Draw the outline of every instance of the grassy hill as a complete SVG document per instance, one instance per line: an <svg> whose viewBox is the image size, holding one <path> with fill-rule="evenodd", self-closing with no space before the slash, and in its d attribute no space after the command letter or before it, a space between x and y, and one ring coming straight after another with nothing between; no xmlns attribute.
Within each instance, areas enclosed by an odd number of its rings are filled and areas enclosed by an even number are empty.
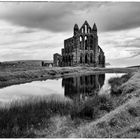
<svg viewBox="0 0 140 140"><path fill-rule="evenodd" d="M19 60L17 61L9 61L1 62L1 66L2 64L5 65L12 65L25 66L41 66L41 62L44 61L46 63L51 63L54 61L50 60Z"/></svg>

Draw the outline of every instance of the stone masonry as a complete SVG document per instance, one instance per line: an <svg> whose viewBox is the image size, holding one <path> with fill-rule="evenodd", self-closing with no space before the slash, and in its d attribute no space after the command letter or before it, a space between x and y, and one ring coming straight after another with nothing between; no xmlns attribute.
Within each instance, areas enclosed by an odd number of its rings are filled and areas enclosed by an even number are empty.
<svg viewBox="0 0 140 140"><path fill-rule="evenodd" d="M105 67L105 56L103 51L98 44L98 40L97 29L95 22L92 29L86 20L80 29L76 23L74 26L73 33L73 37L64 40L64 47L62 50L62 55L58 54L57 53L57 58L55 53L54 55L54 66L64 66L62 67L69 66L86 66L101 67Z"/></svg>

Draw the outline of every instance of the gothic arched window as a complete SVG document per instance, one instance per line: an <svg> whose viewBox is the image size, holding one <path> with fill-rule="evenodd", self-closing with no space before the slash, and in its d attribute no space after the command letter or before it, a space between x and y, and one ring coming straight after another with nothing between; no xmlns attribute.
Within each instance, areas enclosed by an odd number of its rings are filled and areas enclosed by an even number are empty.
<svg viewBox="0 0 140 140"><path fill-rule="evenodd" d="M86 54L85 57L85 63L88 63L88 54Z"/></svg>
<svg viewBox="0 0 140 140"><path fill-rule="evenodd" d="M84 28L82 28L81 32L84 33Z"/></svg>
<svg viewBox="0 0 140 140"><path fill-rule="evenodd" d="M86 35L85 37L85 50L89 49L88 48L87 37Z"/></svg>
<svg viewBox="0 0 140 140"><path fill-rule="evenodd" d="M93 41L93 36L90 36L90 48L92 51Z"/></svg>
<svg viewBox="0 0 140 140"><path fill-rule="evenodd" d="M85 27L85 33L88 33L88 28L86 24Z"/></svg>
<svg viewBox="0 0 140 140"><path fill-rule="evenodd" d="M83 56L81 53L80 58L80 63L84 62L82 61L83 57Z"/></svg>
<svg viewBox="0 0 140 140"><path fill-rule="evenodd" d="M90 27L89 29L88 27L88 33L92 32L91 31Z"/></svg>
<svg viewBox="0 0 140 140"><path fill-rule="evenodd" d="M83 47L83 39L81 35L80 37L80 49L84 48Z"/></svg>

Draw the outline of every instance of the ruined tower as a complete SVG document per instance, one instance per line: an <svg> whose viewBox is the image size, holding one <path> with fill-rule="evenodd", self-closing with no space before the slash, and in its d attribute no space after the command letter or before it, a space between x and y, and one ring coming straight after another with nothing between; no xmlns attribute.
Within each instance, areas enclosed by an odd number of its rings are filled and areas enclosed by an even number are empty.
<svg viewBox="0 0 140 140"><path fill-rule="evenodd" d="M102 50L98 44L98 42L97 27L95 23L94 24L93 26L92 29L86 20L83 25L82 25L80 29L77 24L74 25L73 32L73 37L69 38L65 40L64 41L64 47L62 50L62 59L61 66L81 66L85 65L86 66L101 67L105 67L105 58L103 50Z"/></svg>

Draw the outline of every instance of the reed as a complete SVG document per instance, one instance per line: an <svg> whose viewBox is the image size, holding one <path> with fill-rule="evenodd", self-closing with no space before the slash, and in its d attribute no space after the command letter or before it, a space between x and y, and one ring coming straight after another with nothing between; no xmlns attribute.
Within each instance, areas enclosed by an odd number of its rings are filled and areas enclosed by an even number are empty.
<svg viewBox="0 0 140 140"><path fill-rule="evenodd" d="M49 97L41 97L33 98L35 97L26 100L20 101L16 101L9 104L2 108L0 108L0 137L3 138L7 138L26 137L33 137L35 136L34 131L36 129L42 129L43 127L47 127L49 124L49 119L54 116L58 114L62 116L65 115L69 114L71 106L71 101L67 99L63 98L62 100L60 97L56 96L51 96Z"/></svg>

